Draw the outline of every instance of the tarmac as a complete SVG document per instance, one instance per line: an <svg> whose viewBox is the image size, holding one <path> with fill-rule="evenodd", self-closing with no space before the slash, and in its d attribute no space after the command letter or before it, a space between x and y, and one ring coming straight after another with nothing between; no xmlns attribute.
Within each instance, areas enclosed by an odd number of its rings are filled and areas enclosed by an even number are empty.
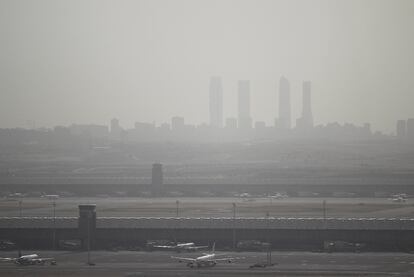
<svg viewBox="0 0 414 277"><path fill-rule="evenodd" d="M233 217L233 203L236 204L236 217L263 217L268 214L272 216L299 217L321 217L324 213L322 201L326 200L326 216L331 217L357 217L390 218L400 217L409 218L414 217L414 199L410 198L404 202L398 203L386 198L293 198L275 199L259 197L244 198L234 197L188 197L166 198L110 197L106 198L102 197L64 197L54 200L37 197L25 197L14 199L6 198L0 199L0 217L37 216L45 216L49 217L55 215L59 217L66 216L79 216L78 205L88 203L97 205L97 217L175 217L177 213L181 217Z"/></svg>
<svg viewBox="0 0 414 277"><path fill-rule="evenodd" d="M237 258L234 263L220 263L213 267L192 269L172 258L170 256L197 257L203 253L180 253L157 251L153 252L135 251L90 251L90 261L95 265L88 265L88 252L55 251L23 251L23 255L35 253L44 258L51 257L56 259L57 265L38 265L22 266L4 262L0 263L0 276L86 276L90 277L99 276L121 276L125 277L148 276L184 277L189 276L374 276L378 277L385 276L414 276L414 255L409 253L325 253L303 252L272 252L272 260L274 266L263 268L248 268L253 264L266 261L267 253L263 252L216 252L222 257L233 257ZM0 257L16 257L17 252L1 251Z"/></svg>

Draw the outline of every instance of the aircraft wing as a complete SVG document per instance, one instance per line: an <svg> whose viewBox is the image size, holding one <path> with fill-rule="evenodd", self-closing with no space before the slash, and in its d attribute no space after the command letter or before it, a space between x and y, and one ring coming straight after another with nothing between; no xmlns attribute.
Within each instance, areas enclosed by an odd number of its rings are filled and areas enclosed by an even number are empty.
<svg viewBox="0 0 414 277"><path fill-rule="evenodd" d="M193 258L180 257L172 256L171 257L171 258L176 259L177 259L181 262L182 261L189 262L193 262L197 260Z"/></svg>
<svg viewBox="0 0 414 277"><path fill-rule="evenodd" d="M55 259L53 258L33 258L35 259L30 259L30 262L38 263L42 263L51 261L55 261Z"/></svg>
<svg viewBox="0 0 414 277"><path fill-rule="evenodd" d="M175 249L176 247L176 246L160 245L155 245L151 248L158 249Z"/></svg>
<svg viewBox="0 0 414 277"><path fill-rule="evenodd" d="M244 257L225 257L227 258L222 258L214 259L214 261L219 262L233 262L234 260L238 260L246 258Z"/></svg>
<svg viewBox="0 0 414 277"><path fill-rule="evenodd" d="M0 262L14 262L18 259L15 258L0 258Z"/></svg>
<svg viewBox="0 0 414 277"><path fill-rule="evenodd" d="M185 247L185 249L192 250L204 249L210 247L208 246L188 246L190 247Z"/></svg>

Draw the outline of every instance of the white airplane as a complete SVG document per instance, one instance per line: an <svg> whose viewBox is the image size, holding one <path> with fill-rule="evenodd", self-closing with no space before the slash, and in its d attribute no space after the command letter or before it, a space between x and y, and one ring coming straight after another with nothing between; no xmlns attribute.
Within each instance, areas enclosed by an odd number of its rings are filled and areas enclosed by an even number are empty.
<svg viewBox="0 0 414 277"><path fill-rule="evenodd" d="M22 193L12 193L7 196L9 198L22 198L26 196L26 194Z"/></svg>
<svg viewBox="0 0 414 277"><path fill-rule="evenodd" d="M280 193L276 193L273 195L269 195L268 198L275 199L283 199L289 197L285 194Z"/></svg>
<svg viewBox="0 0 414 277"><path fill-rule="evenodd" d="M42 198L46 198L50 200L54 200L59 199L60 196L58 195L43 195Z"/></svg>
<svg viewBox="0 0 414 277"><path fill-rule="evenodd" d="M18 265L45 265L47 261L48 262L52 265L56 265L56 262L54 258L40 258L38 254L32 254L28 255L24 255L17 258L0 258L1 263L2 262L12 262Z"/></svg>
<svg viewBox="0 0 414 277"><path fill-rule="evenodd" d="M392 198L388 199L394 202L400 202L398 203L406 202L407 198L407 194L403 193L399 193L401 194L396 194L392 195Z"/></svg>
<svg viewBox="0 0 414 277"><path fill-rule="evenodd" d="M171 258L180 260L178 261L181 262L185 262L187 266L191 268L198 267L198 268L203 267L211 267L215 266L218 262L225 262L230 263L234 261L232 260L239 259L241 258L228 257L226 258L217 258L218 254L215 254L215 244L214 242L211 253L203 253L203 256L200 256L195 258L179 257L171 256Z"/></svg>
<svg viewBox="0 0 414 277"><path fill-rule="evenodd" d="M208 248L208 246L196 246L194 242L190 242L186 243L179 243L172 245L154 245L151 247L155 249L170 250L174 250L178 252L182 251L180 250L189 251L195 251L201 249Z"/></svg>
<svg viewBox="0 0 414 277"><path fill-rule="evenodd" d="M244 201L255 201L255 200L254 196L248 193L242 193L237 196L242 199Z"/></svg>
<svg viewBox="0 0 414 277"><path fill-rule="evenodd" d="M406 199L402 197L395 197L389 200L391 200L391 201L400 203L405 202L406 202Z"/></svg>

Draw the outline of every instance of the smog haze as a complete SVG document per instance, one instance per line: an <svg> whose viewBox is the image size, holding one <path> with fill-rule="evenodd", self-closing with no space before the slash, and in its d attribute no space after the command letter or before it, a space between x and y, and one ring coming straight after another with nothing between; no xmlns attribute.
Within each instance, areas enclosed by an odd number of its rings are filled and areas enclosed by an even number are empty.
<svg viewBox="0 0 414 277"><path fill-rule="evenodd" d="M210 76L220 76L223 81L223 118L237 116L237 80L250 80L251 92L251 112L253 119L272 125L278 111L277 87L280 76L288 78L291 84L292 119L298 118L302 109L301 94L302 81L312 81L313 104L315 125L336 121L360 124L371 122L373 130L394 133L396 120L413 117L414 57L414 1L348 1L326 0L304 1L213 1L188 0L166 1L2 1L0 3L0 128L27 127L27 121L35 122L36 127L61 125L94 123L107 125L112 117L120 118L124 126L131 128L136 121L161 123L170 121L171 116L182 116L190 124L209 123L208 91Z"/></svg>

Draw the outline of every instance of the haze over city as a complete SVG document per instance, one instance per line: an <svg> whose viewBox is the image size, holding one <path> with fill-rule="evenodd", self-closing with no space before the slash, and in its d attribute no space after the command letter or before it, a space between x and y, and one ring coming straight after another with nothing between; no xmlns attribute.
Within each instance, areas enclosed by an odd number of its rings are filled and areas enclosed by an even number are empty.
<svg viewBox="0 0 414 277"><path fill-rule="evenodd" d="M4 0L0 0L0 276L153 276L162 277L185 276L414 276L414 0Z"/></svg>
<svg viewBox="0 0 414 277"><path fill-rule="evenodd" d="M278 92L279 78L284 75L291 83L292 120L301 115L302 81L311 81L315 125L337 121L341 123L348 122L360 125L370 121L373 130L394 133L396 120L413 117L414 55L413 17L414 3L409 1L203 1L178 0L174 1L0 1L0 92L0 127L52 127L56 125L85 124L107 124L112 117L120 118L125 127L132 127L135 121L161 123L170 121L172 116L183 116L189 124L209 123L208 96L210 76L221 76L223 84L223 108L224 118L237 116L237 84L239 80L250 80L251 94L251 113L254 121L264 121L271 126L278 114Z"/></svg>

